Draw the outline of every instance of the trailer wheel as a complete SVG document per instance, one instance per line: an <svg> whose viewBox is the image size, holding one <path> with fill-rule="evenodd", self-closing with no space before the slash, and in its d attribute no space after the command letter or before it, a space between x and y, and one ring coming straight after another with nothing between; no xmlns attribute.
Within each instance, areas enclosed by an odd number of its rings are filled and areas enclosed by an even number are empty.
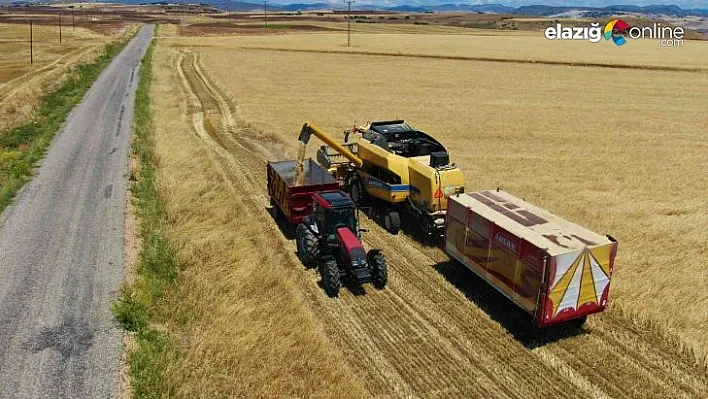
<svg viewBox="0 0 708 399"><path fill-rule="evenodd" d="M297 253L304 266L311 269L314 266L319 255L319 248L317 239L313 232L309 230L305 224L301 223L297 226L296 235L296 239Z"/></svg>
<svg viewBox="0 0 708 399"><path fill-rule="evenodd" d="M401 228L401 222L399 212L392 210L385 213L383 223L384 221L384 226L387 231L394 235L398 234Z"/></svg>
<svg viewBox="0 0 708 399"><path fill-rule="evenodd" d="M271 213L276 220L277 220L281 217L281 213L280 209L275 200L271 197L270 200Z"/></svg>
<svg viewBox="0 0 708 399"><path fill-rule="evenodd" d="M570 320L569 323L572 325L577 328L582 328L586 322L587 320L587 316L582 316L582 317Z"/></svg>
<svg viewBox="0 0 708 399"><path fill-rule="evenodd" d="M339 290L341 285L339 268L337 262L334 258L327 258L320 264L320 272L322 285L326 294L330 297L334 297L338 296Z"/></svg>
<svg viewBox="0 0 708 399"><path fill-rule="evenodd" d="M388 277L387 268L386 262L383 253L377 249L373 249L368 252L367 256L367 260L372 270L373 284L378 289L383 289L387 282Z"/></svg>

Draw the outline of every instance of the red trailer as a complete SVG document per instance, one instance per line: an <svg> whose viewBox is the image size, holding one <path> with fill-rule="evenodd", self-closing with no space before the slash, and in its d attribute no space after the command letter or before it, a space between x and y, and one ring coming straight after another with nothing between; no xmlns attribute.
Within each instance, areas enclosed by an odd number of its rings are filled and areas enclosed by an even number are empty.
<svg viewBox="0 0 708 399"><path fill-rule="evenodd" d="M446 224L446 251L531 315L537 326L542 327L571 320L579 324L583 323L587 315L603 311L607 305L610 283L618 243L611 237L599 235L532 205L503 191L480 191L450 196Z"/></svg>
<svg viewBox="0 0 708 399"><path fill-rule="evenodd" d="M311 214L313 201L312 194L316 192L325 191L339 190L339 185L336 179L318 164L311 159L303 161L304 175L303 185L294 186L296 160L288 161L268 162L267 167L268 191L271 201L271 205L277 208L286 218L290 222L294 224L300 223L304 217Z"/></svg>

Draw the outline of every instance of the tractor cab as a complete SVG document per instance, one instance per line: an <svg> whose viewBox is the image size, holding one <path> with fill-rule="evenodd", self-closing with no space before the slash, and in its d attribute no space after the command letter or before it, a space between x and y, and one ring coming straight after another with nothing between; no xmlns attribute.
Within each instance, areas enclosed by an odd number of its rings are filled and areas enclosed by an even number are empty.
<svg viewBox="0 0 708 399"><path fill-rule="evenodd" d="M383 254L380 249L372 249L366 252L360 240L356 207L347 194L341 191L324 191L313 193L313 213L308 216L298 225L296 236L298 256L306 267L318 267L322 280L322 286L329 297L337 296L343 280L348 280L357 284L372 282L376 288L382 289L386 284L388 277L387 268Z"/></svg>
<svg viewBox="0 0 708 399"><path fill-rule="evenodd" d="M332 245L336 245L337 237L337 233L340 228L346 228L358 237L358 224L355 205L348 195L341 191L328 191L324 192L318 192L313 194L313 211L318 230L325 236L328 244Z"/></svg>

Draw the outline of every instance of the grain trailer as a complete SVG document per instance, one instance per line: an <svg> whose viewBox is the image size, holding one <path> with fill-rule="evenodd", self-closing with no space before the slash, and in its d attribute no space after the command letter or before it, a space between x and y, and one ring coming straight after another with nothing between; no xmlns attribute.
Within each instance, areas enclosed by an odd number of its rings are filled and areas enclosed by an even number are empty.
<svg viewBox="0 0 708 399"><path fill-rule="evenodd" d="M508 193L499 190L475 192L450 196L446 222L446 251L455 259L463 264L533 317L535 324L542 327L567 321L583 324L587 315L603 311L607 305L610 283L618 244L612 237L600 235L552 214Z"/></svg>

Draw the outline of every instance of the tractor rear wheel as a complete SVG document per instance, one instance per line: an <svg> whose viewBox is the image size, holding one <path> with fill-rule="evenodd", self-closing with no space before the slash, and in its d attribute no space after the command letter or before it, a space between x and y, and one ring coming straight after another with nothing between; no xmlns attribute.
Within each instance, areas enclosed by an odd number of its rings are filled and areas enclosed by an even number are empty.
<svg viewBox="0 0 708 399"><path fill-rule="evenodd" d="M383 221L385 229L389 232L394 235L398 234L401 228L401 224L400 215L397 211L393 210L385 212Z"/></svg>
<svg viewBox="0 0 708 399"><path fill-rule="evenodd" d="M324 290L329 297L334 297L338 296L339 290L341 285L339 268L336 260L332 258L327 258L320 264L320 273Z"/></svg>
<svg viewBox="0 0 708 399"><path fill-rule="evenodd" d="M374 286L378 289L383 289L387 282L388 276L387 271L387 267L385 259L383 253L379 250L374 249L369 251L367 255L367 260L372 270L372 274L373 282Z"/></svg>
<svg viewBox="0 0 708 399"><path fill-rule="evenodd" d="M319 256L319 248L316 236L314 234L305 224L301 223L297 226L296 235L297 254L305 267L310 268L314 267Z"/></svg>

